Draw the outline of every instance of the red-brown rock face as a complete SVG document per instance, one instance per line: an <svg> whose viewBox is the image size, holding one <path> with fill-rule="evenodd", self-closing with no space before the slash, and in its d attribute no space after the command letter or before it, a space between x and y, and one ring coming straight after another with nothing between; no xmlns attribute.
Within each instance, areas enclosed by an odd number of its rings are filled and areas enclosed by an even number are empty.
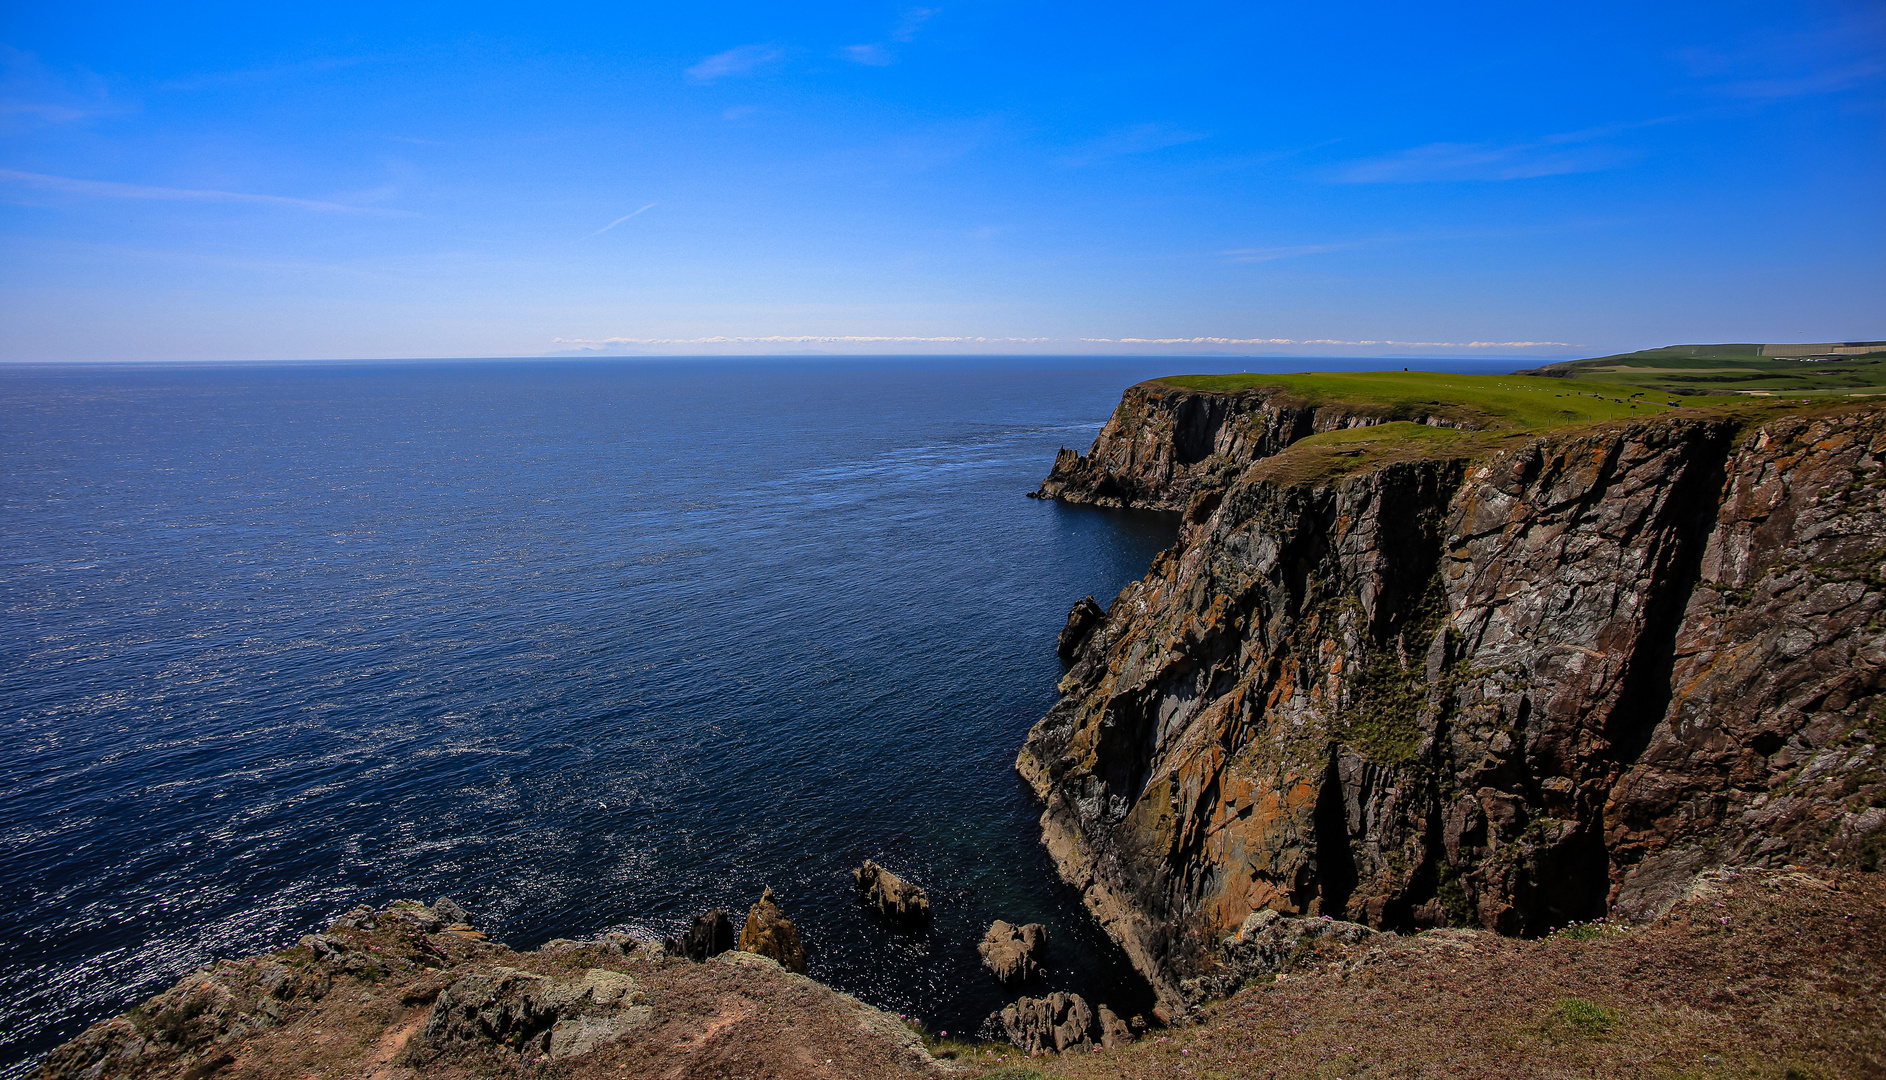
<svg viewBox="0 0 1886 1080"><path fill-rule="evenodd" d="M1119 596L1076 656L1059 704L1032 730L1017 766L1044 799L1043 837L1061 868L1178 1012L1176 984L1255 909L1330 915L1388 928L1467 923L1523 934L1607 913L1649 913L1708 864L1875 861L1886 826L1874 707L1886 659L1880 588L1886 557L1886 410L1856 408L1815 417L1787 416L1747 429L1733 419L1674 416L1538 438L1479 459L1402 461L1308 484L1271 479L1285 471L1259 458L1223 490L1198 493L1180 542Z"/></svg>

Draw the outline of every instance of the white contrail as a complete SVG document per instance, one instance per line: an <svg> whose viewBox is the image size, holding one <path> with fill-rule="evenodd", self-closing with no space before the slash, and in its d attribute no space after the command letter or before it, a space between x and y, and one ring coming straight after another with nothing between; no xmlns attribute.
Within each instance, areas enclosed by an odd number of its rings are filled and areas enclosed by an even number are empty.
<svg viewBox="0 0 1886 1080"><path fill-rule="evenodd" d="M619 218L606 225L590 235L595 236L608 231L657 205L652 203Z"/></svg>

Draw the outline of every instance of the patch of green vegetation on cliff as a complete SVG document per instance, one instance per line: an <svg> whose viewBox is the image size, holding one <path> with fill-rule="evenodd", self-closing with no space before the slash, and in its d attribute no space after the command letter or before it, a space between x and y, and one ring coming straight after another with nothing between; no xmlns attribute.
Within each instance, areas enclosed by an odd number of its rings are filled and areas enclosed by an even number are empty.
<svg viewBox="0 0 1886 1080"><path fill-rule="evenodd" d="M1419 711L1427 697L1427 686L1417 673L1404 670L1392 648L1375 649L1355 682L1357 702L1343 712L1339 721L1338 738L1358 751L1365 759L1379 764L1402 765L1414 763L1421 733L1417 720Z"/></svg>
<svg viewBox="0 0 1886 1080"><path fill-rule="evenodd" d="M1396 420L1368 427L1341 429L1304 438L1279 453L1252 465L1249 476L1289 484L1322 482L1393 462L1477 457L1531 436L1522 430L1470 431Z"/></svg>
<svg viewBox="0 0 1886 1080"><path fill-rule="evenodd" d="M1339 407L1399 421L1434 417L1475 428L1532 428L1652 415L1667 410L1668 396L1653 397L1640 386L1512 375L1471 375L1415 371L1378 371L1325 373L1190 375L1154 380L1165 386L1224 393L1258 391L1308 405Z"/></svg>
<svg viewBox="0 0 1886 1080"><path fill-rule="evenodd" d="M1426 677L1425 659L1437 633L1442 632L1447 610L1437 575L1419 599L1402 615L1400 628L1389 640L1372 645L1361 669L1350 684L1350 703L1337 718L1330 735L1372 762L1384 765L1414 765L1423 735L1419 717L1433 690Z"/></svg>

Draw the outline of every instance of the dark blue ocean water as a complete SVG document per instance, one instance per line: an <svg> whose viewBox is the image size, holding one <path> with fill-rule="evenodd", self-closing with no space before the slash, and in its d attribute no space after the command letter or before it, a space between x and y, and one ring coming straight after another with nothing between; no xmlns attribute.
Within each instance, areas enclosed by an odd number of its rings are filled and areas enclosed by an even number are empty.
<svg viewBox="0 0 1886 1080"><path fill-rule="evenodd" d="M1062 445L1085 449L1127 384L1172 369L1172 361L583 361L13 368L0 376L0 1072L15 1074L34 1056L209 960L283 946L353 904L450 894L512 946L624 927L671 930L708 905L743 911L770 884L809 940L813 975L944 1029L972 1029L1006 998L978 965L973 944L991 918L1048 922L1055 952L1049 983L1137 1011L1145 990L1054 875L1037 841L1036 806L1010 766L1025 731L1054 700L1054 637L1070 604L1089 592L1109 600L1172 536L1168 517L1075 509L1026 499ZM869 856L927 886L938 910L934 934L913 939L887 933L854 904L847 871Z"/></svg>

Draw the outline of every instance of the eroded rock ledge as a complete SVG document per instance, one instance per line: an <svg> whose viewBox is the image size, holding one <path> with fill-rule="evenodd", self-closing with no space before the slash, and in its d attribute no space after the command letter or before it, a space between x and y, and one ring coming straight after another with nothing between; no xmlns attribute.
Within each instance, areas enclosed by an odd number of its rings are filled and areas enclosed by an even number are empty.
<svg viewBox="0 0 1886 1080"><path fill-rule="evenodd" d="M1339 421L1259 401L1214 403L1144 385L1132 389L1086 459L1064 452L1043 492L1108 504L1187 508L1181 541L1116 598L1074 655L1061 700L1032 730L1016 764L1044 801L1043 836L1060 869L1160 991L1165 1016L1186 1011L1179 983L1213 971L1217 943L1255 911L1334 916L1381 930L1469 925L1522 935L1601 915L1652 916L1699 870L1716 864L1876 864L1886 829L1880 694L1886 662L1881 583L1886 574L1886 410L1861 405L1751 419L1703 411L1585 428L1411 460L1292 472L1288 436ZM1207 490L1193 491L1212 457L1222 464Z"/></svg>
<svg viewBox="0 0 1886 1080"><path fill-rule="evenodd" d="M1305 437L1334 430L1372 426L1391 420L1409 420L1444 427L1473 427L1470 421L1438 407L1431 412L1303 402L1279 391L1259 389L1230 392L1191 390L1153 380L1130 387L1086 456L1064 447L1034 497L1116 508L1183 510L1194 491L1221 484L1250 462L1276 454Z"/></svg>

